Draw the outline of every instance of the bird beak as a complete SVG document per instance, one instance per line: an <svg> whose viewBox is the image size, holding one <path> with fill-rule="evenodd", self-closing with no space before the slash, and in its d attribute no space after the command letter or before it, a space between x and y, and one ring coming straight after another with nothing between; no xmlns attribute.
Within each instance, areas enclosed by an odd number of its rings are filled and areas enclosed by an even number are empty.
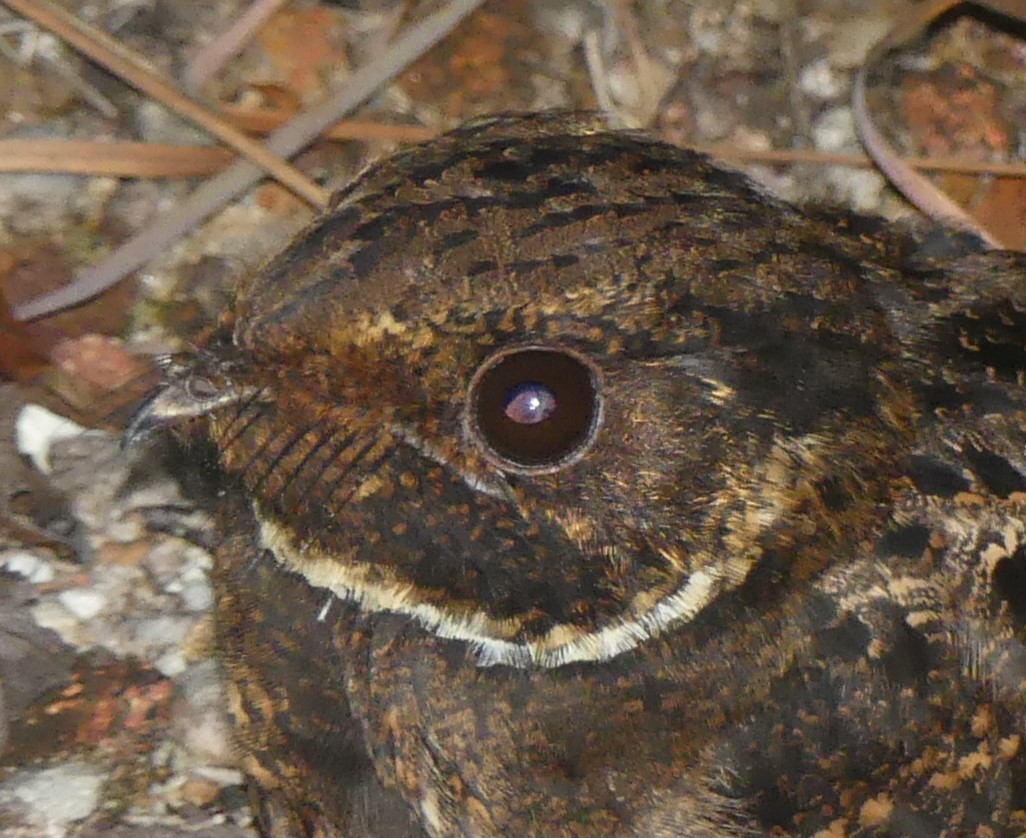
<svg viewBox="0 0 1026 838"><path fill-rule="evenodd" d="M153 433L174 423L176 419L189 416L189 412L182 409L183 405L175 388L166 384L162 384L151 392L131 417L122 436L122 449L128 449Z"/></svg>
<svg viewBox="0 0 1026 838"><path fill-rule="evenodd" d="M225 366L205 354L185 360L180 355L162 359L161 364L164 369L164 381L146 399L136 411L128 423L122 439L122 448L127 449L153 433L184 420L204 416L218 409L256 395L258 388L238 385L227 371Z"/></svg>

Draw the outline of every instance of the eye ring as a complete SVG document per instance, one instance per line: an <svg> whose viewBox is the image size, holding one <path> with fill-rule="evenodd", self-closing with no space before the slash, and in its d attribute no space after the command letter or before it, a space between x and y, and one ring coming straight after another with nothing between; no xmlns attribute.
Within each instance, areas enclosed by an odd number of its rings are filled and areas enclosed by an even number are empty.
<svg viewBox="0 0 1026 838"><path fill-rule="evenodd" d="M549 473L560 470L579 460L593 443L602 419L601 377L594 363L582 354L566 348L540 345L523 345L501 349L486 359L471 378L464 410L464 431L491 462L505 470L525 474Z"/></svg>

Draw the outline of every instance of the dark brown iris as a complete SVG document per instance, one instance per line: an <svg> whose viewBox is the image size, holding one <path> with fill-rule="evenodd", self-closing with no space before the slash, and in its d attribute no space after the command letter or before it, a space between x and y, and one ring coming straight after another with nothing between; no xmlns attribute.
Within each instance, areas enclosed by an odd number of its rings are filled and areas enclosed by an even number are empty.
<svg viewBox="0 0 1026 838"><path fill-rule="evenodd" d="M593 438L599 419L599 398L596 375L583 359L563 350L531 347L499 353L486 361L475 376L470 393L470 427L477 438L502 465L514 469L558 468L575 460L586 448Z"/></svg>

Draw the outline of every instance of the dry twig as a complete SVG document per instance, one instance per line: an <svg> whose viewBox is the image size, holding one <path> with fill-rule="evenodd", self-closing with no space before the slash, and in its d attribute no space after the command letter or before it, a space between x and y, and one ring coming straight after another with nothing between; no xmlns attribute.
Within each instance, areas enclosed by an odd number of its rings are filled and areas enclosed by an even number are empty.
<svg viewBox="0 0 1026 838"><path fill-rule="evenodd" d="M197 91L211 78L233 57L241 50L254 34L288 0L254 0L242 15L237 18L226 30L220 33L205 47L196 54L189 63L182 74L183 82L188 90Z"/></svg>
<svg viewBox="0 0 1026 838"><path fill-rule="evenodd" d="M13 314L20 320L35 319L75 305L96 296L142 265L205 218L247 190L261 178L262 170L247 161L238 161L222 173L207 181L177 206L131 238L101 262L82 271L67 285L57 291L35 299L19 307ZM413 26L394 42L388 52L356 71L341 89L322 103L311 108L272 134L267 143L268 150L283 156L294 154L319 134L323 129L354 109L385 83L391 80L443 38L468 15L478 8L485 0L453 0L443 9Z"/></svg>
<svg viewBox="0 0 1026 838"><path fill-rule="evenodd" d="M195 145L173 145L131 142L45 140L0 140L0 172L52 172L97 176L161 178L204 176L222 170L236 158L229 149ZM813 150L753 150L718 144L691 147L718 159L774 165L807 164L861 168L875 168L875 162L865 155L821 152ZM432 138L437 132L423 126L386 124L362 121L343 121L329 128L323 136L330 139L405 142L420 142ZM903 163L917 170L994 176L1006 178L1026 178L1026 164L985 162L954 158L903 158ZM241 110L237 122L250 130L267 131L282 124L286 116L272 111L254 112L244 116Z"/></svg>
<svg viewBox="0 0 1026 838"><path fill-rule="evenodd" d="M852 97L852 108L858 133L870 157L901 194L926 215L950 227L974 234L990 246L996 248L1005 246L988 229L931 182L908 165L877 128L870 115L866 101L867 70L888 52L918 35L942 14L962 4L964 0L934 0L906 17L878 43L873 47L856 76ZM1021 9L1015 16L1023 19Z"/></svg>
<svg viewBox="0 0 1026 838"><path fill-rule="evenodd" d="M175 87L145 66L143 59L100 30L76 18L49 0L1 0L4 4L46 29L130 84L201 127L253 161L294 192L316 206L325 206L329 193L258 142L254 141L200 104L179 92Z"/></svg>

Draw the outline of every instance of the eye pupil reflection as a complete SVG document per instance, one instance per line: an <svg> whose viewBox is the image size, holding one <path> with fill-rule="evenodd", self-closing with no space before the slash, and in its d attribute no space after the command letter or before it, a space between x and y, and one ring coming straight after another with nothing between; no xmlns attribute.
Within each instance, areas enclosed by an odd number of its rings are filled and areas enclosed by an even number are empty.
<svg viewBox="0 0 1026 838"><path fill-rule="evenodd" d="M536 424L545 421L551 417L557 408L557 401L555 396L549 388L539 382L525 382L510 390L504 410L505 415L512 421L521 424Z"/></svg>
<svg viewBox="0 0 1026 838"><path fill-rule="evenodd" d="M587 361L573 353L557 349L530 347L500 352L485 361L472 380L468 405L468 429L489 455L506 468L524 471L557 469L575 461L588 447L595 434L600 412L596 373Z"/></svg>

